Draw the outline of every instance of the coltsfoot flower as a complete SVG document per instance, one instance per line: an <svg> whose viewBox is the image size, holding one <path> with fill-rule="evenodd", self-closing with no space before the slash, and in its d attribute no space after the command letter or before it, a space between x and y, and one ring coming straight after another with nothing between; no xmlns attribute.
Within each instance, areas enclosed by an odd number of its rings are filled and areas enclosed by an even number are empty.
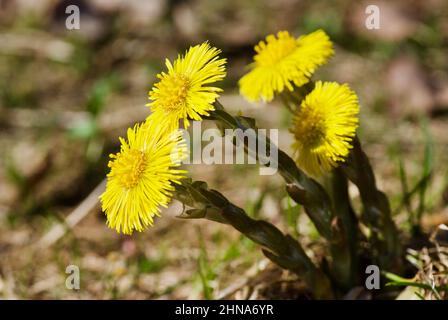
<svg viewBox="0 0 448 320"><path fill-rule="evenodd" d="M153 224L154 216L159 216L161 207L166 207L172 198L175 183L179 183L184 176L185 171L177 169L181 161L186 155L186 147L182 140L181 132L177 130L173 132L167 131L161 123L156 122L151 115L144 123L128 129L127 134L127 141L120 137L121 147L120 153L110 155L111 159L108 165L111 169L107 181L106 190L100 197L102 208L107 217L107 223L109 227L125 234L132 234L133 230L141 231Z"/></svg>
<svg viewBox="0 0 448 320"><path fill-rule="evenodd" d="M148 104L156 120L167 119L171 125L171 129L179 127L179 120L182 120L185 128L189 127L189 119L200 121L203 116L208 116L210 111L214 110L213 104L218 97L222 89L210 85L210 84L223 80L226 74L225 69L226 59L219 59L220 50L209 45L210 44L206 42L190 48L183 57L179 55L173 64L167 59L166 61L167 73L163 72L156 76L161 80L154 85L148 96L153 101Z"/></svg>
<svg viewBox="0 0 448 320"><path fill-rule="evenodd" d="M290 130L294 136L293 148L296 153L296 160L299 166L306 172L312 176L317 177L337 166L339 162L344 162L352 147L352 141L358 126L358 121L359 105L357 95L346 84L342 85L335 82L324 82L318 81L312 91L307 95L294 115L292 128Z"/></svg>
<svg viewBox="0 0 448 320"><path fill-rule="evenodd" d="M265 41L260 41L255 47L256 54L254 57L254 62L250 65L251 71L245 75L239 80L240 92L247 100L252 101L264 100L270 102L274 97L275 93L280 93L286 89L293 91L293 85L299 87L307 83L312 75L318 67L326 63L333 54L334 50L331 42L327 34L322 29L300 37L296 39L286 31L281 31L277 33L277 37L273 35L268 35Z"/></svg>

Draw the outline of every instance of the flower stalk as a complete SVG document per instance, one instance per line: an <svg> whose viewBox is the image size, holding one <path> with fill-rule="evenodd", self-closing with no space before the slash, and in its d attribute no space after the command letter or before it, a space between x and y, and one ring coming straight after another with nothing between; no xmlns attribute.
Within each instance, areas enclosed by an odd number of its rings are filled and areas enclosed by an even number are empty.
<svg viewBox="0 0 448 320"><path fill-rule="evenodd" d="M358 253L361 236L358 230L358 219L351 205L348 190L348 183L347 179L340 168L336 168L332 173L329 179L329 193L332 200L334 211L336 217L334 225L338 230L335 233L339 236L330 248L332 258L337 263L333 263L332 274L335 282L342 288L348 290L354 286L359 278L359 262Z"/></svg>
<svg viewBox="0 0 448 320"><path fill-rule="evenodd" d="M348 158L346 163L341 166L341 168L348 179L356 185L359 191L363 207L362 220L368 226L372 232L371 237L372 244L378 252L378 263L384 268L391 270L399 270L402 263L402 248L399 239L399 234L396 226L392 218L390 206L387 196L381 191L377 187L374 173L369 160L367 156L362 149L359 139L355 138L353 142L353 149Z"/></svg>
<svg viewBox="0 0 448 320"><path fill-rule="evenodd" d="M273 225L263 220L255 220L248 216L244 210L238 207L225 198L222 194L215 190L209 188L205 182L192 182L191 180L185 179L182 184L176 186L175 198L194 209L185 210L180 217L187 219L194 219L203 218L217 222L230 225L247 237L262 247L263 254L273 262L283 268L295 273L303 279L312 291L314 296L319 299L329 299L333 298L330 281L326 275L314 264L297 241L289 235L285 235L277 228Z"/></svg>
<svg viewBox="0 0 448 320"><path fill-rule="evenodd" d="M277 163L269 165L277 167L280 174L284 179L286 183L286 189L291 198L298 203L304 206L307 213L321 235L328 240L332 239L331 220L333 216L330 200L327 194L320 184L308 176L298 168L293 159L284 152L273 145L278 151L278 159L269 159L269 161L277 161ZM215 103L215 110L211 112L208 119L214 120L221 129L237 129L246 130L250 128L255 129L254 120L239 116L235 117L226 112L223 106L217 100ZM244 143L245 152L259 160L260 155L255 150L251 150L249 145ZM256 134L256 130L251 132L257 136L256 139L265 139L268 151L272 143L268 137L261 137ZM266 159L262 159L261 163L266 163Z"/></svg>

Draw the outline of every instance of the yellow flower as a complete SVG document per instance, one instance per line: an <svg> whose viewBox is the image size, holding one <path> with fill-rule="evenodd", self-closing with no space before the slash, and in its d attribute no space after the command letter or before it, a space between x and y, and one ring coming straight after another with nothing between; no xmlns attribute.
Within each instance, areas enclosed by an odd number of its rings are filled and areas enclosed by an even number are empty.
<svg viewBox="0 0 448 320"><path fill-rule="evenodd" d="M298 164L304 171L313 176L317 177L337 166L339 162L344 162L349 153L349 150L352 146L352 140L355 135L358 124L359 103L356 94L346 85L341 85L335 82L324 82L318 81L313 90L305 97L293 118L293 125L290 131L294 134L295 141L293 147L297 154L296 160Z"/></svg>
<svg viewBox="0 0 448 320"><path fill-rule="evenodd" d="M219 59L218 55L221 51L206 42L190 48L183 57L179 55L173 64L167 59L166 62L168 73L163 72L157 76L160 80L152 89L149 94L149 98L153 101L148 104L156 120L163 119L167 119L171 125L170 128L178 128L181 118L186 129L189 125L189 119L201 121L203 116L208 116L210 111L214 110L213 104L219 96L220 88L214 87L208 85L221 80L226 76L225 67L226 59Z"/></svg>
<svg viewBox="0 0 448 320"><path fill-rule="evenodd" d="M292 37L287 31L281 31L277 33L277 37L269 34L266 38L266 42L260 41L255 47L256 54L254 57L254 62L250 65L251 71L242 77L239 82L240 92L247 99L251 101L258 101L262 99L266 101L271 101L276 93L281 93L286 88L291 91L294 89L293 84L298 87L307 83L312 75L318 67L326 63L334 52L331 41L325 32L320 29L314 32L297 38Z"/></svg>
<svg viewBox="0 0 448 320"><path fill-rule="evenodd" d="M110 155L111 159L109 163L110 171L105 192L100 197L103 210L107 217L107 222L109 227L125 234L132 234L133 230L141 231L153 224L153 216L159 216L160 207L166 207L171 200L174 187L173 183L179 183L186 171L174 169L180 165L180 161L186 156L186 147L182 140L181 132L177 130L170 133L163 128L163 124L157 122L150 116L144 123L128 129L127 140L120 138L121 146L120 152Z"/></svg>

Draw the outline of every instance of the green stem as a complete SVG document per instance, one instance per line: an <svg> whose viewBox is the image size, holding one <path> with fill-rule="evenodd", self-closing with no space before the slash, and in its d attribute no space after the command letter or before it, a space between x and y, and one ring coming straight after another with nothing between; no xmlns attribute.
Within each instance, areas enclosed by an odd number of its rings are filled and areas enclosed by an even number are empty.
<svg viewBox="0 0 448 320"><path fill-rule="evenodd" d="M402 249L398 235L398 231L392 217L389 202L387 196L381 191L377 187L374 173L367 156L362 149L358 137L353 140L353 148L347 161L341 167L347 178L355 184L358 188L363 206L363 219L373 232L372 235L372 241L374 246L380 255L380 263L382 267L394 270L401 267L402 259Z"/></svg>
<svg viewBox="0 0 448 320"><path fill-rule="evenodd" d="M255 220L249 217L244 210L236 206L226 199L222 194L215 190L209 189L206 183L202 182L193 182L186 180L180 185L176 185L176 193L175 197L183 203L193 208L192 210L188 210L180 217L191 219L203 218L230 225L250 239L262 247L262 250L266 257L281 267L289 270L295 273L302 278L313 292L316 298L325 299L333 298L330 282L326 275L318 268L314 265L298 242L289 235L285 235L273 225L263 220Z"/></svg>
<svg viewBox="0 0 448 320"><path fill-rule="evenodd" d="M358 244L360 240L358 230L358 221L350 202L348 191L348 183L347 179L343 174L340 168L336 168L332 173L330 180L330 193L334 207L334 211L336 216L336 221L335 225L339 232L335 232L338 236L332 243L330 249L333 257L332 274L335 282L347 291L355 285L359 277L358 262Z"/></svg>
<svg viewBox="0 0 448 320"><path fill-rule="evenodd" d="M217 101L215 103L215 110L211 112L208 119L213 120L223 129L241 129L250 135L249 129L254 129L256 142L263 138L266 143L266 150L271 150L271 146L277 150L278 158L263 159L265 164L268 159L270 167L277 167L280 174L284 179L286 183L286 189L291 198L298 203L304 206L306 212L322 236L331 241L332 236L331 221L333 216L331 204L328 195L319 183L305 175L296 165L293 159L271 142L269 138L257 134L255 126L247 126L248 119L243 117L234 117L227 113L222 105ZM248 143L244 143L245 152L258 159L260 155L254 150L249 149Z"/></svg>

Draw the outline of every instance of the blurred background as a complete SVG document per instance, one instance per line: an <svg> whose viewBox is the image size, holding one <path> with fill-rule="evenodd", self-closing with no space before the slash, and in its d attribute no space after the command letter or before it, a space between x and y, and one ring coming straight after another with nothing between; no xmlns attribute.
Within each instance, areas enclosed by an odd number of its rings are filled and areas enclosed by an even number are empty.
<svg viewBox="0 0 448 320"><path fill-rule="evenodd" d="M117 0L65 1L1 0L0 9L0 298L55 299L93 299L294 298L303 297L303 284L293 276L269 263L257 247L230 228L207 221L184 221L177 218L183 207L175 201L150 230L128 237L119 235L107 228L97 200L102 191L109 153L118 151L118 136L123 136L128 127L148 116L147 94L168 57L172 59L192 45L208 40L228 58L228 78L221 84L225 92L220 100L228 110L255 117L260 128L280 128L279 146L289 151L292 138L287 130L290 114L277 103L256 106L246 103L238 94L237 82L252 58L254 45L268 34L285 29L296 36L322 28L329 34L336 47L335 57L316 74L314 78L346 82L358 93L361 103L360 137L375 168L379 186L389 195L397 222L405 231L416 216L422 216L424 230L429 232L439 224L448 222L448 4L445 0L360 1L238 0L219 1L195 0ZM254 217L261 217L298 236L310 254L318 254L320 239L305 215L288 198L279 177L259 176L257 166L192 165L188 168L194 179L207 181ZM81 279L81 290L68 290L65 285L67 265L79 266ZM380 30L367 30L365 9L371 3L380 8ZM74 4L80 8L80 30L67 30L66 7ZM357 197L356 188L350 187L351 196Z"/></svg>

